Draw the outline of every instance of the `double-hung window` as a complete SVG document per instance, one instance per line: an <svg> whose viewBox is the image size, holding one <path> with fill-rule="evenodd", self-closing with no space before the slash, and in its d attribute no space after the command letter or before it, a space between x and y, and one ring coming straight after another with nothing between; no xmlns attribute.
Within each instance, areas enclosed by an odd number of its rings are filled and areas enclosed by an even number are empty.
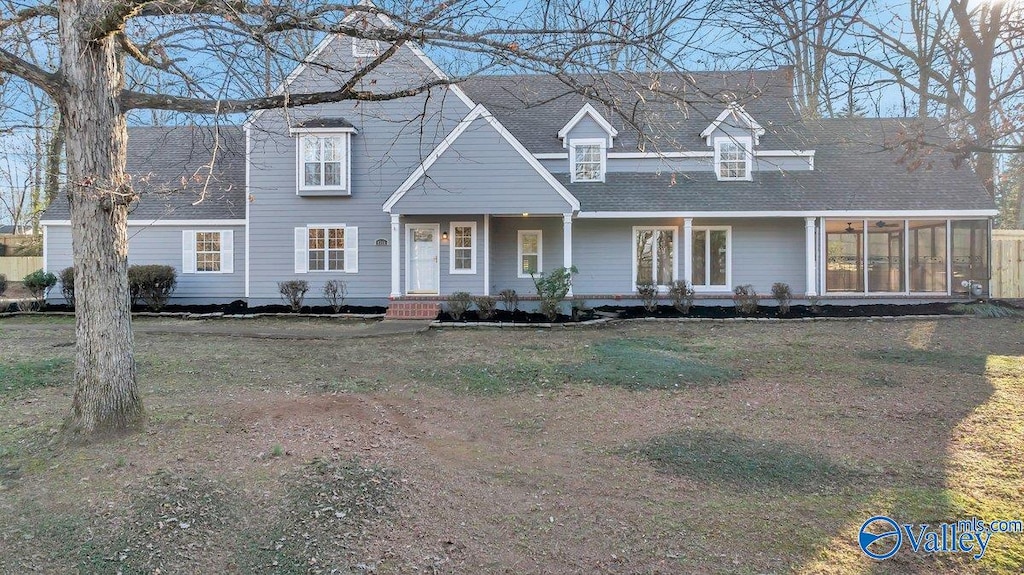
<svg viewBox="0 0 1024 575"><path fill-rule="evenodd" d="M294 266L294 273L336 272L349 274L358 273L358 228L341 224L317 224L294 228L294 247L295 251Z"/></svg>
<svg viewBox="0 0 1024 575"><path fill-rule="evenodd" d="M297 135L297 182L299 195L349 195L351 191L350 141L354 128L342 128L329 131L311 132L307 130L293 130Z"/></svg>
<svg viewBox="0 0 1024 575"><path fill-rule="evenodd" d="M231 230L202 231L186 230L182 232L182 273L188 274L199 273L233 273L233 234Z"/></svg>
<svg viewBox="0 0 1024 575"><path fill-rule="evenodd" d="M607 142L603 139L578 139L570 141L570 158L573 182L605 182L606 154L606 148Z"/></svg>
<svg viewBox="0 0 1024 575"><path fill-rule="evenodd" d="M750 180L752 159L751 144L751 139L747 137L720 137L715 139L715 167L718 180Z"/></svg>
<svg viewBox="0 0 1024 575"><path fill-rule="evenodd" d="M345 228L319 227L309 227L308 232L308 271L345 271Z"/></svg>
<svg viewBox="0 0 1024 575"><path fill-rule="evenodd" d="M476 222L452 222L450 234L450 274L476 274Z"/></svg>
<svg viewBox="0 0 1024 575"><path fill-rule="evenodd" d="M517 274L519 278L529 278L533 275L539 274L543 272L542 257L542 231L538 230L520 230L518 233L518 270Z"/></svg>

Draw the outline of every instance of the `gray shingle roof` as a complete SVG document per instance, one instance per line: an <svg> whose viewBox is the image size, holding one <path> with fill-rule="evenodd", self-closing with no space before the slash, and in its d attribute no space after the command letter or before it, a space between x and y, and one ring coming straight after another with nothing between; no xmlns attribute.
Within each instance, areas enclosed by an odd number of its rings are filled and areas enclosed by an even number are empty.
<svg viewBox="0 0 1024 575"><path fill-rule="evenodd" d="M732 101L737 101L759 122L767 128L792 124L798 120L791 95L789 68L767 71L672 73L633 73L578 75L563 79L547 75L477 76L460 84L474 101L481 103L533 153L564 152L558 132L588 101L619 131L613 151L652 151L705 149L700 134ZM769 134L761 142L766 148L782 145ZM580 91L592 95L585 98Z"/></svg>
<svg viewBox="0 0 1024 575"><path fill-rule="evenodd" d="M354 128L354 124L343 118L337 117L332 118L313 118L297 123L292 127L299 128Z"/></svg>
<svg viewBox="0 0 1024 575"><path fill-rule="evenodd" d="M612 152L655 151L710 151L700 134L725 108L729 100L737 100L766 130L758 150L816 150L815 171L765 171L756 173L752 182L717 182L713 172L647 173L609 173L605 183L568 183L568 175L557 176L581 202L583 211L722 211L994 209L994 203L968 165L954 166L953 155L934 148L914 171L907 168L913 161L900 162L900 153L891 149L906 129L904 119L801 120L794 110L789 69L770 71L598 75L571 77L568 82L587 87L593 96L585 99L564 81L548 75L480 76L463 83L469 96L486 107L533 153L566 152L556 134L589 100L619 132ZM928 136L935 143L947 139L941 129L933 125ZM629 117L610 111L608 101Z"/></svg>
<svg viewBox="0 0 1024 575"><path fill-rule="evenodd" d="M129 127L128 158L127 168L140 199L132 205L129 218L133 220L196 220L245 219L245 165L243 132L239 126L176 126L172 127ZM67 220L69 216L66 194L60 193L42 218L48 220Z"/></svg>
<svg viewBox="0 0 1024 575"><path fill-rule="evenodd" d="M580 200L582 211L812 211L835 210L968 210L993 209L994 205L976 176L966 165L956 169L949 154L935 150L916 170L899 161L900 152L883 149L882 143L897 139L904 128L903 121L892 119L835 120L811 122L780 132L779 136L803 148L815 149L815 169L811 171L783 171L770 169L753 172L752 181L717 181L714 172L608 173L604 183L570 183L568 173L555 176Z"/></svg>

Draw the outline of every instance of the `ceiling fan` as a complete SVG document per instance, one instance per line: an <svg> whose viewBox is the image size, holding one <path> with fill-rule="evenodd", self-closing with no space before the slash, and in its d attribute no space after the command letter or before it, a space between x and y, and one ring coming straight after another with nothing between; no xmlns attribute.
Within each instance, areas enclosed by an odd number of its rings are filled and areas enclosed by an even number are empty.
<svg viewBox="0 0 1024 575"><path fill-rule="evenodd" d="M851 233L855 233L857 231L856 229L852 227L852 222L848 222L848 225L844 231L849 234Z"/></svg>
<svg viewBox="0 0 1024 575"><path fill-rule="evenodd" d="M902 222L894 222L888 223L882 220L880 220L874 224L878 228L902 227Z"/></svg>

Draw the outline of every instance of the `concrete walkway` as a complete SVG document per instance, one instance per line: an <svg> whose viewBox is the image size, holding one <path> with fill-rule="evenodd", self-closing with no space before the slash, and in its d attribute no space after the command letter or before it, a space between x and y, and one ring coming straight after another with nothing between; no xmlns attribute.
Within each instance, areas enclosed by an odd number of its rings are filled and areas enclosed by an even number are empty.
<svg viewBox="0 0 1024 575"><path fill-rule="evenodd" d="M218 321L190 321L172 325L160 324L149 325L145 322L132 322L135 333L158 335L199 334L260 339L311 340L336 340L380 337L421 333L428 331L432 320L388 320L376 322L364 326L336 329L329 325L299 328L284 327L280 328L263 325L249 325L242 320L238 322Z"/></svg>

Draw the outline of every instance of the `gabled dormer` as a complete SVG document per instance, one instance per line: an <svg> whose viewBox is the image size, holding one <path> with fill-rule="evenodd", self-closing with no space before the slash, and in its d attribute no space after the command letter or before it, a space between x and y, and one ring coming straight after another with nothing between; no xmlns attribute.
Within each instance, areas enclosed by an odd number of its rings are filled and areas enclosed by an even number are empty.
<svg viewBox="0 0 1024 575"><path fill-rule="evenodd" d="M760 137L764 135L765 129L739 104L732 102L700 135L714 151L714 167L717 179L721 181L752 181L754 149L759 143Z"/></svg>
<svg viewBox="0 0 1024 575"><path fill-rule="evenodd" d="M604 182L607 160L607 150L612 147L618 132L591 104L586 103L566 125L558 132L558 136L562 141L563 147L569 150L571 182Z"/></svg>

